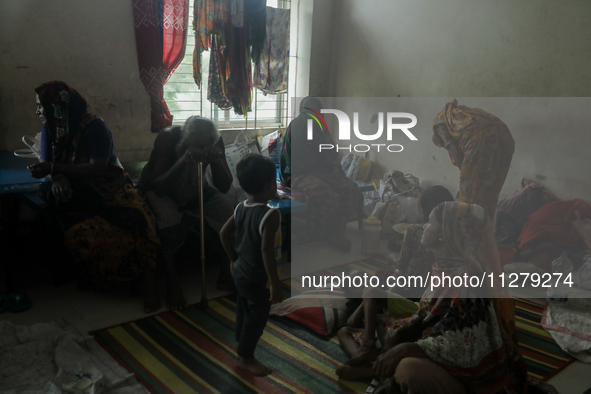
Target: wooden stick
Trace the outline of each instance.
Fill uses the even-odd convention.
[[[201,246],[200,244],[201,254],[202,292],[201,300],[200,304],[201,308],[206,309],[208,308],[208,303],[206,291],[206,276],[205,245],[204,222],[204,217],[203,174],[203,163],[199,161],[198,168],[198,173],[200,192],[199,190],[200,218],[200,238]]]

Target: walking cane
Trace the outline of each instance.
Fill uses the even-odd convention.
[[[199,188],[200,222],[200,243],[201,255],[202,291],[202,295],[200,305],[201,308],[206,309],[208,308],[208,302],[206,292],[206,280],[205,257],[205,246],[204,223],[204,211],[203,188],[203,163],[199,161],[198,168]]]

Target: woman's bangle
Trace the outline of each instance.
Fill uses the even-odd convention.
[[[65,176],[62,174],[56,174],[58,175],[52,176],[52,181],[56,181],[54,180],[61,176]]]

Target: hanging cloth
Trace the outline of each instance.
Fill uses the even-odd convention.
[[[163,128],[172,124],[172,116],[169,111],[163,96],[163,87],[184,56],[186,45],[189,4],[189,0],[135,0],[133,4],[133,9],[139,70],[140,78],[149,94],[151,103],[151,132],[158,132]]]
[[[227,96],[231,99],[234,104],[234,112],[239,115],[244,115],[251,110],[252,94],[252,64],[249,49],[247,45],[247,37],[246,28],[240,28],[232,27],[230,32],[231,42],[228,46],[228,58],[227,69],[228,73],[226,77],[227,82],[225,91]]]
[[[249,48],[251,48],[252,57],[256,65],[260,60],[260,55],[264,46],[266,35],[266,19],[267,15],[266,8],[266,0],[244,0],[245,4],[244,5],[247,11],[246,20],[248,31],[247,44]]]
[[[290,9],[279,9],[270,7],[266,7],[266,38],[263,49],[260,56],[260,61],[255,63],[255,67],[253,81],[253,86],[260,89],[265,93],[270,93],[275,94],[287,91],[288,85],[289,55],[289,43]]]
[[[207,99],[218,106],[221,110],[227,110],[232,108],[232,101],[228,99],[225,94],[222,82],[222,78],[219,65],[220,65],[220,58],[223,62],[225,71],[225,58],[218,43],[220,38],[216,35],[211,35],[211,50],[209,70],[208,90]],[[225,81],[225,73],[223,79]]]
[[[209,48],[209,36],[214,31],[218,32],[217,34],[223,35],[226,26],[229,22],[231,17],[228,2],[228,0],[194,0],[194,12],[193,29],[195,32],[195,48],[193,54],[193,77],[198,87],[201,87],[201,53]]]
[[[237,27],[243,27],[244,23],[244,0],[230,0],[230,4],[231,16],[232,26]]]

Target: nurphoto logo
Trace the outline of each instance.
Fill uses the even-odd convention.
[[[378,129],[376,133],[372,134],[364,134],[359,131],[359,112],[353,112],[353,132],[357,138],[364,141],[374,141],[378,139],[382,136],[384,129],[384,117],[386,120],[386,136],[388,141],[392,141],[393,133],[394,130],[400,130],[412,141],[417,141],[417,139],[409,130],[417,124],[417,120],[416,116],[410,113],[402,112],[388,112],[385,117],[383,112],[377,113],[378,123]],[[349,117],[345,112],[335,109],[320,109],[320,113],[311,108],[305,107],[309,111],[308,115],[312,118],[307,120],[307,140],[313,140],[313,119],[319,125],[320,129],[328,131],[328,127],[326,121],[322,115],[326,113],[336,115],[339,127],[338,138],[339,141],[346,141],[351,139],[351,123]],[[351,144],[347,145],[319,144],[319,152],[326,150],[345,150],[363,153],[368,151],[373,147],[380,153],[380,148],[384,147],[389,152],[402,152],[403,146],[399,144],[375,144]],[[395,123],[394,119],[409,119],[411,123]]]

